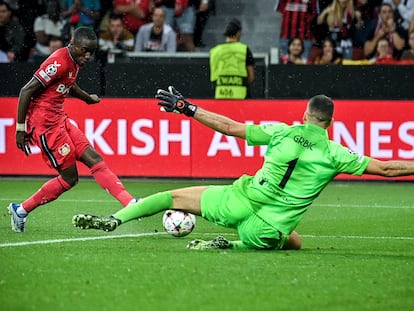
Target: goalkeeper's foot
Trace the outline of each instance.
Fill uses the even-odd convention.
[[[73,216],[72,222],[74,226],[83,229],[95,229],[102,230],[107,232],[112,231],[116,229],[120,223],[120,221],[112,216],[108,217],[104,217],[87,214],[79,214]]]
[[[190,242],[187,246],[188,249],[198,250],[219,249],[229,249],[233,247],[232,243],[222,236],[218,236],[212,240],[206,241],[197,239]]]

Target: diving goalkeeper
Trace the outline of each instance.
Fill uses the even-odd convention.
[[[303,117],[303,124],[290,126],[283,123],[268,125],[254,125],[241,123],[224,116],[208,111],[189,102],[172,86],[168,91],[158,90],[156,96],[163,111],[183,114],[194,119],[208,127],[224,134],[247,140],[249,145],[268,145],[263,164],[254,176],[243,175],[231,185],[190,187],[157,193],[149,196],[127,207],[108,217],[102,217],[89,214],[78,214],[73,217],[73,225],[86,229],[101,229],[105,231],[112,231],[122,224],[132,220],[152,215],[168,209],[178,209],[198,215],[215,224],[237,229],[239,237],[238,241],[229,241],[221,236],[209,241],[194,240],[186,247],[197,250],[238,248],[264,250],[301,249],[301,238],[295,230],[303,215],[325,187],[336,175],[343,173],[356,175],[369,174],[390,177],[409,175],[414,174],[414,161],[382,161],[355,153],[328,138],[327,129],[333,122],[334,104],[331,98],[324,95],[316,95],[310,99]]]

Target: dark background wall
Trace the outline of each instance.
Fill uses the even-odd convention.
[[[303,66],[283,65],[268,65],[265,58],[256,58],[256,80],[252,88],[253,98],[261,98],[299,99],[308,98],[316,94],[322,93],[337,99],[414,99],[414,66],[393,66],[389,65],[355,66],[329,66],[307,65]],[[78,79],[78,84],[87,91],[104,97],[137,98],[144,98],[153,97],[157,88],[165,88],[169,85],[173,85],[191,98],[213,98],[213,89],[209,81],[209,73],[208,58],[193,57],[173,58],[148,58],[118,59],[116,63],[110,64],[102,64],[96,61],[86,65],[80,72]],[[17,96],[21,87],[30,79],[39,64],[0,64],[0,96]]]

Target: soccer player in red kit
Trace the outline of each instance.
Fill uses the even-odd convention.
[[[89,61],[97,47],[97,37],[93,30],[85,27],[80,27],[74,31],[72,39],[69,45],[54,52],[42,63],[29,82],[20,91],[18,104],[16,134],[17,147],[29,155],[30,151],[29,142],[35,143],[41,150],[44,161],[52,168],[58,171],[59,175],[45,183],[37,192],[20,204],[12,203],[8,206],[12,229],[16,232],[25,232],[26,218],[30,212],[40,205],[45,204],[54,200],[78,183],[78,171],[76,165],[77,160],[84,163],[100,186],[106,190],[124,206],[136,200],[127,191],[119,179],[107,166],[100,155],[91,145],[82,131],[71,123],[64,110],[64,100],[69,94],[82,100],[88,104],[96,104],[101,100],[97,95],[88,93],[80,88],[75,82],[79,69]]]

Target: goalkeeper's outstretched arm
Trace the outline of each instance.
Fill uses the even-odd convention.
[[[228,117],[206,110],[200,107],[199,106],[195,113],[193,118],[195,119],[204,125],[212,129],[227,135],[238,137],[244,139],[246,138],[246,124],[236,121]]]
[[[159,100],[158,104],[161,108],[161,111],[178,113],[180,114],[184,114],[189,117],[192,117],[201,123],[210,128],[226,135],[238,137],[244,139],[246,138],[246,126],[245,124],[234,120],[230,118],[204,109],[187,101],[181,93],[172,86],[169,86],[167,90],[158,89],[155,97]]]
[[[367,174],[377,175],[387,177],[393,177],[413,175],[414,173],[414,161],[397,160],[381,161],[377,159],[371,159],[371,160],[366,169],[364,173]]]

